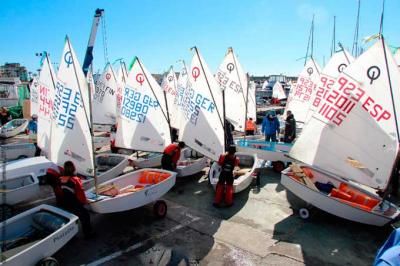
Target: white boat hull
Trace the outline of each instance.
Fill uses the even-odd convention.
[[[14,119],[5,124],[0,130],[0,137],[3,138],[8,138],[13,137],[25,131],[28,125],[29,121],[26,119]]]
[[[0,178],[0,186],[2,189],[0,193],[0,204],[6,204],[12,206],[36,197],[39,193],[39,181],[37,177],[33,174],[25,174],[25,175],[12,178],[7,178],[4,182]]]
[[[391,208],[396,208],[396,212],[392,215],[386,216],[379,213],[371,212],[349,205],[335,198],[333,198],[319,191],[316,191],[294,179],[286,174],[291,171],[289,167],[281,173],[281,184],[287,189],[306,202],[324,211],[339,217],[349,220],[361,223],[378,226],[382,226],[390,222],[399,215],[399,210],[394,205],[390,204]],[[323,176],[334,184],[339,183],[333,177]],[[359,189],[372,197],[377,198],[376,196],[366,191]],[[339,182],[348,183],[346,180],[340,180]]]
[[[243,160],[244,157],[252,157],[253,163],[251,170],[244,174],[234,180],[234,193],[238,193],[244,190],[251,185],[251,184],[253,180],[253,174],[256,170],[262,166],[263,162],[263,160],[258,159],[256,154],[250,154],[241,152],[237,152],[236,155]],[[211,166],[209,172],[209,178],[210,182],[214,189],[216,188],[221,170],[221,169],[217,162],[214,162]]]
[[[102,167],[110,167],[104,172],[100,171],[97,177],[97,184],[101,184],[108,181],[121,175],[129,163],[129,156],[120,154],[114,154],[105,153],[96,155],[96,165],[99,169]],[[88,189],[94,186],[94,180],[95,179],[91,178],[83,181],[83,185],[84,189]]]
[[[162,153],[150,153],[147,155],[137,157],[136,154],[137,153],[135,153],[131,155],[130,158],[135,166],[142,169],[143,168],[154,168],[161,167],[161,165]]]
[[[207,158],[206,158],[189,148],[186,148],[182,150],[180,159],[179,159],[176,171],[177,173],[177,177],[184,177],[188,176],[193,175],[200,172],[201,171],[207,166],[208,162]]]
[[[176,178],[176,173],[164,170],[156,169],[143,169],[128,173],[110,181],[103,183],[103,185],[114,185],[120,188],[124,188],[128,186],[136,185],[140,184],[139,180],[141,172],[148,171],[153,171],[171,174],[168,178],[158,183],[153,184],[135,192],[131,192],[113,197],[103,197],[99,200],[91,202],[88,206],[93,212],[100,213],[110,213],[126,211],[143,206],[155,201],[164,195],[174,186]],[[92,188],[87,194],[89,199],[93,198],[94,188]]]
[[[41,205],[36,207],[15,216],[0,224],[0,233],[5,232],[6,236],[1,235],[1,239],[5,239],[14,238],[23,232],[33,223],[31,217],[36,213],[40,211],[46,211],[64,218],[67,222],[62,227],[31,245],[15,248],[16,251],[7,251],[1,254],[7,258],[1,261],[0,265],[8,266],[35,265],[42,259],[53,255],[78,233],[78,217],[55,207],[47,205]],[[4,225],[7,230],[1,230]]]
[[[31,173],[38,177],[46,175],[47,169],[53,169],[59,172],[59,169],[57,165],[44,157],[43,155],[39,157],[35,157],[23,159],[18,160],[9,162],[6,163],[6,179],[25,175]],[[0,177],[2,174],[2,169],[0,166]]]
[[[32,143],[13,143],[9,144],[1,145],[1,150],[5,151],[4,152],[4,159],[7,161],[15,160],[20,159],[33,157],[35,156],[36,148],[34,144]]]

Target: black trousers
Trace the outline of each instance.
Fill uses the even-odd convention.
[[[228,185],[233,185],[234,181],[233,173],[220,172],[222,173],[219,176],[218,184],[219,183],[223,185],[227,184]]]
[[[162,169],[172,171],[176,170],[175,169],[172,161],[172,157],[171,156],[167,154],[163,154],[161,161],[161,163]]]
[[[246,135],[254,135],[254,130],[246,130]]]
[[[66,203],[68,204],[62,204],[62,209],[63,209],[77,216],[78,216],[82,226],[83,233],[86,237],[88,235],[92,232],[92,228],[90,220],[90,216],[89,211],[82,206],[83,205],[74,204],[70,204]]]

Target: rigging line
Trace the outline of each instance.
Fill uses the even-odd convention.
[[[357,57],[359,52],[358,46],[359,30],[359,24],[360,10],[360,6],[361,0],[358,0],[358,6],[357,13],[356,24],[353,41],[352,53],[354,57]]]
[[[214,98],[214,96],[210,87],[210,85],[207,77],[205,73],[203,65],[200,57],[196,45],[194,48],[197,56],[199,60],[200,64],[201,67],[204,74],[205,79],[210,93],[216,108],[218,116],[222,126],[223,126],[225,132],[225,125],[224,121],[221,120],[221,116],[219,111],[218,108],[218,107]],[[225,117],[222,118],[225,120]]]
[[[52,73],[50,63],[47,52],[45,52],[46,56],[46,59],[48,66],[51,78],[53,86],[53,93],[54,93],[56,89],[55,80],[54,82],[53,71]],[[52,134],[53,114],[52,115],[50,118],[50,141],[52,137]],[[49,145],[48,155],[51,159],[51,145]]]
[[[106,28],[106,22],[105,13],[103,13],[103,15],[101,19],[102,24],[103,38],[104,59],[107,64],[109,62],[108,55],[108,49]]]
[[[346,59],[348,64],[350,64],[350,61],[346,53],[344,48],[340,42],[339,41],[339,45],[341,49],[341,50],[343,53]]]
[[[336,35],[335,37],[336,33],[335,35],[336,29],[336,16],[334,16],[333,30],[333,34],[331,46],[331,58],[334,52],[335,54],[336,48]]]

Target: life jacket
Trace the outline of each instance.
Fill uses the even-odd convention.
[[[170,144],[165,148],[163,153],[166,155],[170,156],[172,160],[172,162],[176,164],[178,161],[180,157],[180,149],[178,145],[179,144]]]
[[[223,163],[221,167],[221,171],[225,173],[225,174],[229,174],[232,175],[233,173],[234,167],[235,169],[236,156],[230,157],[229,157],[226,155],[224,155],[224,159]]]
[[[255,130],[255,126],[254,121],[250,120],[247,120],[246,122],[246,126],[245,130]]]

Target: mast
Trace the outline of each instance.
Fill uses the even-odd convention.
[[[79,91],[81,95],[81,99],[83,104],[83,106],[85,113],[86,120],[88,124],[90,130],[91,138],[92,151],[93,163],[93,168],[94,166],[93,173],[94,175],[95,193],[97,197],[97,186],[98,186],[97,182],[96,163],[94,147],[94,142],[93,138],[94,134],[93,129],[93,119],[91,109],[92,109],[91,98],[91,90],[89,87],[88,97],[89,107],[86,107],[82,95],[82,89],[81,89],[77,73],[76,65],[74,60],[72,63],[74,69],[75,77],[77,81]],[[72,50],[71,47],[70,42],[68,37],[67,36],[67,41],[70,52]],[[87,108],[89,108],[89,122],[87,119]]]
[[[353,42],[352,53],[354,57],[357,57],[360,53],[358,45],[359,31],[359,24],[360,8],[360,4],[361,0],[358,0],[358,3],[357,16],[355,29]]]
[[[170,116],[168,103],[167,98],[166,92],[162,87],[164,98],[164,99],[166,107],[167,118],[167,122],[169,127],[170,137],[171,139],[171,143],[173,143],[173,137],[171,124],[171,120]],[[175,73],[173,72],[173,68],[171,65],[170,70],[171,72],[171,69],[175,76]],[[166,76],[167,78],[168,81],[168,72]],[[175,84],[175,81],[174,82]]]
[[[304,67],[306,64],[307,60],[310,55],[311,59],[313,57],[314,33],[314,19],[315,15],[313,15],[312,23],[311,24],[309,37],[308,41],[306,54],[305,58]],[[311,45],[311,51],[309,56],[309,54],[310,47]]]
[[[336,16],[334,16],[333,30],[333,34],[331,48],[331,58],[334,53],[335,53],[336,49],[336,35],[335,37],[336,33]]]

